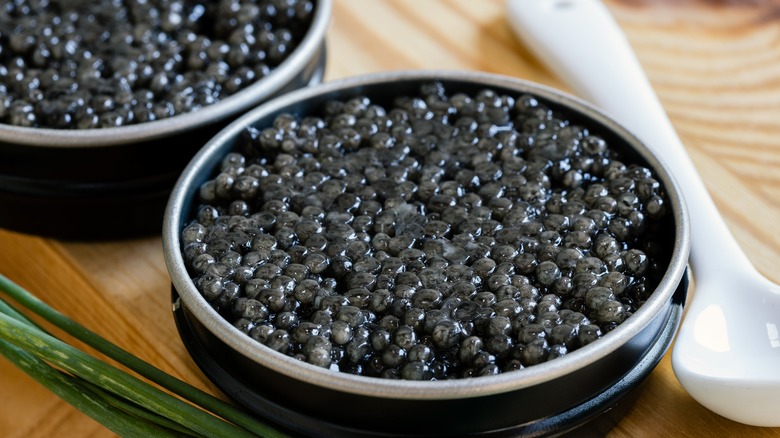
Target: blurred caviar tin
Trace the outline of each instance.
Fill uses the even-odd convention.
[[[202,149],[188,165],[173,190],[165,214],[163,229],[164,254],[173,285],[173,311],[177,326],[190,354],[208,377],[226,393],[256,413],[293,432],[308,436],[557,436],[585,426],[601,436],[609,428],[668,349],[678,325],[687,291],[686,265],[689,251],[688,217],[676,185],[661,162],[630,133],[592,106],[552,89],[519,80],[481,73],[435,71],[431,72],[397,72],[351,78],[293,92],[262,105],[225,128]],[[237,140],[248,127],[267,128],[280,113],[292,113],[303,116],[319,111],[327,101],[366,96],[377,103],[388,102],[398,95],[413,95],[424,85],[438,80],[450,93],[475,93],[485,88],[512,95],[528,93],[574,123],[597,132],[629,161],[652,169],[668,193],[670,214],[664,236],[669,261],[657,286],[645,303],[628,319],[596,341],[552,360],[520,370],[490,376],[438,381],[393,380],[354,375],[318,367],[275,352],[246,335],[217,313],[196,288],[183,261],[180,233],[194,215],[196,196],[202,183],[213,177],[223,158],[237,146]]]
[[[0,124],[0,227],[23,232],[66,238],[87,239],[123,237],[158,232],[166,200],[175,181],[188,161],[205,142],[240,114],[275,96],[322,81],[326,58],[324,37],[331,17],[331,0],[316,0],[310,26],[299,45],[267,76],[223,99],[195,111],[147,122],[117,127],[89,129],[66,129],[34,128]]]

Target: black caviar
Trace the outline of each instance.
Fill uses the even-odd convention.
[[[650,169],[626,162],[596,133],[570,122],[529,94],[512,96],[485,89],[475,94],[448,93],[441,83],[423,85],[419,95],[395,98],[391,105],[380,105],[365,97],[326,103],[321,113],[299,117],[281,113],[270,126],[248,127],[235,151],[225,157],[215,177],[201,185],[195,219],[182,230],[183,254],[196,286],[217,311],[252,338],[277,351],[321,367],[368,376],[421,380],[436,380],[498,374],[540,364],[592,343],[630,317],[646,300],[661,277],[668,258],[662,244],[666,223],[666,194]]]
[[[314,9],[313,0],[8,0],[0,4],[0,123],[29,127],[80,129],[114,127],[156,120],[194,111],[225,98],[266,76],[297,47],[310,25]]]

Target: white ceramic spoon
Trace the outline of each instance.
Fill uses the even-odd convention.
[[[673,369],[682,386],[701,404],[720,415],[739,422],[760,426],[780,426],[780,287],[766,279],[754,268],[729,231],[672,126],[625,37],[605,6],[599,0],[508,0],[509,19],[515,31],[536,56],[580,95],[603,109],[630,130],[662,159],[682,188],[691,218],[691,264],[695,282],[695,293],[689,303],[672,354]]]

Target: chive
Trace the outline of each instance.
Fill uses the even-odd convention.
[[[85,380],[54,369],[37,357],[5,341],[0,341],[3,354],[29,375],[75,407],[103,424],[115,432],[111,419],[115,416],[131,415],[131,423],[135,420],[132,416],[147,420],[166,429],[177,432],[176,436],[192,436],[190,430],[176,423],[120,398]],[[32,329],[38,329],[43,333],[47,333],[25,315],[0,298],[0,312],[27,324]],[[98,398],[97,404],[104,409],[92,409],[88,412],[83,411],[90,405],[83,407],[84,403],[83,398],[94,404],[94,398]],[[115,411],[112,417],[107,417],[100,411],[109,409]],[[145,430],[148,426],[142,422],[140,430]],[[101,405],[100,401],[107,403],[108,407]],[[22,358],[26,362],[22,364],[18,363]],[[14,358],[8,355],[14,353]]]
[[[64,400],[88,416],[97,421],[113,432],[124,437],[135,438],[146,438],[150,436],[161,437],[175,437],[180,435],[172,433],[151,423],[128,414],[95,398],[81,387],[73,378],[56,370],[37,357],[5,341],[0,341],[0,353],[20,369]]]
[[[25,315],[20,312],[0,297],[0,313],[4,313],[13,318],[25,323],[32,328],[35,328],[42,331],[42,332],[46,333],[43,329]]]
[[[0,274],[0,290],[31,311],[35,313],[62,330],[155,383],[237,425],[269,438],[280,438],[289,436],[262,422],[238,408],[224,401],[169,375],[117,346],[52,308],[29,292],[6,277]]]
[[[194,431],[208,437],[251,437],[255,435],[237,426],[226,422],[148,384],[63,342],[5,314],[0,312],[0,337],[42,359],[64,370],[136,403],[167,418],[189,427]]]
[[[189,429],[175,422],[147,410],[112,393],[105,391],[101,388],[85,380],[70,376],[78,381],[85,392],[89,392],[107,404],[119,410],[134,416],[148,421],[166,429],[168,429],[184,436],[193,436],[193,432]]]

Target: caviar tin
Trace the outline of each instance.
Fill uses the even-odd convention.
[[[689,219],[677,185],[663,164],[637,138],[591,105],[553,89],[516,79],[476,72],[414,71],[377,74],[336,81],[289,93],[264,104],[235,121],[209,141],[190,162],[173,189],[163,223],[164,255],[173,286],[173,313],[182,338],[193,359],[220,389],[250,410],[292,432],[306,436],[551,436],[571,432],[602,435],[628,406],[646,378],[665,353],[677,329],[687,291],[686,269],[689,250]],[[558,358],[517,371],[490,376],[440,381],[391,380],[354,375],[320,368],[275,352],[244,334],[215,311],[196,288],[187,271],[181,252],[180,234],[195,209],[195,196],[201,184],[210,178],[225,155],[234,149],[236,140],[247,127],[265,128],[282,112],[301,114],[319,109],[328,100],[367,96],[379,104],[399,95],[415,93],[423,84],[439,81],[451,92],[476,92],[484,88],[515,95],[527,92],[572,121],[597,131],[615,148],[635,162],[651,168],[667,191],[671,216],[667,235],[670,250],[668,267],[651,296],[632,316],[598,340]]]
[[[121,127],[84,130],[65,130],[22,127],[0,124],[0,227],[23,232],[64,238],[91,239],[125,237],[159,232],[164,208],[172,186],[187,163],[205,142],[241,114],[267,100],[296,89],[321,83],[326,63],[325,36],[332,10],[331,0],[317,0],[311,24],[299,46],[269,75],[231,96],[197,111],[155,121]]]

